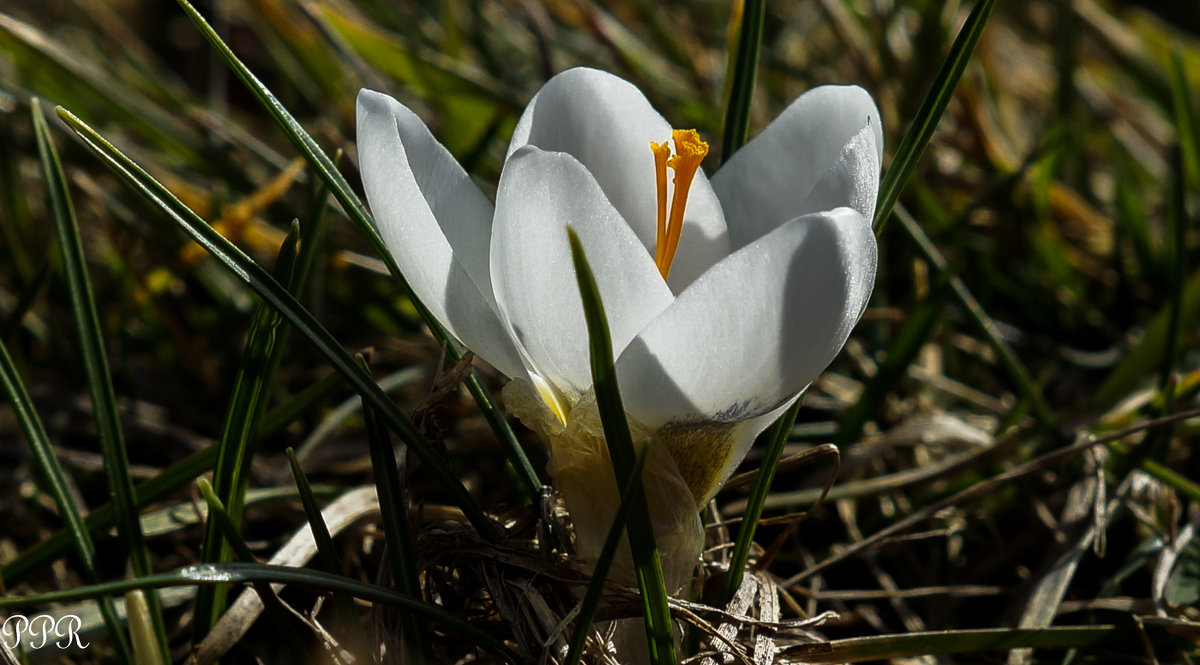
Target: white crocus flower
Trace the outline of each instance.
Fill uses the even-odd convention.
[[[364,90],[358,96],[358,147],[365,190],[380,233],[417,296],[456,339],[512,379],[504,394],[510,409],[550,442],[550,472],[576,525],[577,551],[585,560],[596,555],[619,502],[591,390],[587,332],[565,228],[575,227],[595,275],[610,324],[619,384],[635,441],[649,441],[645,483],[670,589],[688,582],[704,538],[696,510],[715,494],[761,431],[833,360],[862,314],[872,289],[877,259],[871,224],[879,181],[882,140],[880,116],[869,94],[857,87],[821,86],[801,96],[709,179],[697,167],[708,148],[693,131],[674,131],[632,84],[606,72],[579,68],[555,76],[537,93],[518,121],[493,204],[414,113],[387,95]]]

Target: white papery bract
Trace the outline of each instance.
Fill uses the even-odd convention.
[[[414,112],[384,94],[365,90],[358,96],[358,148],[365,191],[381,235],[416,295],[455,338],[512,379],[504,395],[510,409],[550,442],[550,472],[571,513],[581,556],[595,556],[619,502],[592,394],[587,332],[565,229],[575,227],[592,267],[609,320],[619,385],[636,442],[647,442],[646,486],[668,580],[674,588],[688,580],[703,540],[696,510],[714,495],[760,432],[833,360],[863,312],[873,287],[877,258],[871,222],[878,188],[882,148],[880,116],[869,94],[855,86],[821,86],[801,96],[709,179],[698,172],[688,191],[678,250],[665,280],[656,261],[656,169],[649,143],[668,141],[673,129],[632,84],[608,73],[579,67],[554,76],[533,98],[516,126],[493,205]]]

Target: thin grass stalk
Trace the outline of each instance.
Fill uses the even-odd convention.
[[[802,405],[803,392],[772,426],[768,446],[747,503],[730,558],[729,568],[724,581],[724,597],[726,604],[732,599],[741,585],[756,530],[773,480],[791,431]]]
[[[240,524],[249,472],[259,437],[258,429],[269,397],[279,359],[283,350],[282,335],[286,325],[279,313],[265,302],[260,302],[256,308],[219,437],[216,445],[218,452],[212,480],[213,491],[221,500],[234,524]],[[228,587],[215,586],[197,589],[194,608],[193,641],[199,644],[224,611]],[[201,561],[207,563],[229,561],[234,553],[225,538],[219,520],[209,520],[206,524],[201,550]],[[279,251],[274,271],[276,277],[281,283],[290,287],[296,263],[296,248],[299,238],[299,226],[294,223]]]
[[[731,81],[724,123],[721,161],[722,165],[749,140],[750,117],[760,55],[765,14],[765,0],[734,0],[743,4],[740,14],[740,25],[735,49],[730,55],[732,59],[730,70]]]
[[[342,563],[309,482],[300,465],[293,448],[289,447],[285,451],[317,550],[318,560],[327,573],[341,574],[343,570]],[[347,633],[349,649],[356,661],[372,662],[374,653],[352,596],[344,593],[334,593],[335,607],[340,620],[339,624]]]
[[[995,0],[980,0],[972,9],[952,45],[929,90],[904,136],[880,185],[873,224],[876,235],[881,235],[902,190],[924,152],[953,94],[995,5]]]
[[[295,662],[306,663],[310,661],[302,647],[302,640],[292,623],[291,616],[269,583],[259,581],[251,583],[263,603],[264,609],[278,633],[276,643],[282,643]],[[207,515],[210,522],[216,523],[223,532],[225,539],[241,561],[251,563],[257,562],[256,558],[241,535],[236,525],[206,479],[202,478],[196,482],[196,487],[207,505],[208,510]]]
[[[439,343],[443,344],[452,362],[461,359],[462,353],[457,344],[414,294],[382,240],[367,209],[327,155],[274,95],[240,60],[187,0],[177,0],[191,21],[273,118],[283,132],[327,186],[344,211],[367,238],[392,276],[412,303],[422,319]],[[473,370],[464,382],[503,447],[517,473],[521,487],[530,501],[536,501],[540,495],[541,481],[500,409],[480,382]]]
[[[100,581],[96,560],[95,547],[79,510],[72,499],[65,473],[54,454],[53,447],[16,367],[2,339],[0,339],[0,380],[9,403],[29,445],[35,463],[47,482],[49,492],[54,500],[60,517],[67,524],[62,538],[64,550],[69,544],[73,546],[84,579],[93,585]],[[123,662],[132,662],[133,655],[123,627],[111,598],[100,598],[100,609],[113,647]],[[7,566],[0,577],[7,586],[17,585],[20,581],[7,574]]]
[[[32,119],[44,178],[49,192],[50,205],[60,248],[64,274],[69,292],[94,414],[109,492],[115,511],[118,537],[136,575],[147,575],[153,571],[139,522],[129,461],[119,417],[115,392],[108,367],[96,304],[88,277],[82,245],[67,183],[39,101],[35,98],[31,104]],[[161,614],[161,607],[155,594],[148,594],[146,598],[160,652],[169,660],[166,631]]]
[[[60,108],[59,115],[74,130],[85,146],[94,152],[131,186],[257,293],[283,314],[349,383],[353,389],[372,403],[391,427],[410,447],[463,511],[466,517],[485,539],[496,540],[501,532],[485,515],[446,462],[371,378],[359,368],[337,341],[293,296],[243,252],[218,233],[154,179],[73,114]]]
[[[386,547],[394,584],[399,591],[413,598],[422,598],[414,544],[408,518],[408,499],[399,470],[398,461],[387,430],[370,404],[363,403],[363,412],[374,477],[386,542]],[[429,660],[424,623],[416,615],[404,614],[401,618],[402,633],[401,642],[405,662],[423,662]],[[367,363],[360,353],[355,360],[367,371]]]
[[[131,590],[194,586],[229,582],[247,584],[259,583],[292,585],[321,592],[345,593],[361,599],[391,606],[405,612],[410,612],[443,626],[513,665],[524,665],[524,661],[512,650],[481,629],[446,611],[390,589],[364,583],[342,576],[320,571],[257,563],[233,562],[221,564],[202,564],[186,566],[173,571],[139,578],[27,596],[0,596],[0,610],[79,601],[127,592]]]
[[[591,371],[596,399],[615,477],[619,479],[629,478],[638,461],[622,403],[614,364],[609,328],[599,290],[576,232],[568,225],[567,232],[588,331]],[[638,484],[629,495],[621,495],[622,500],[630,503],[627,531],[643,606],[643,614],[651,663],[658,665],[677,664],[666,588],[644,489]]]

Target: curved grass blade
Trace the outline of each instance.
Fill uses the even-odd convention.
[[[484,631],[444,610],[392,590],[321,571],[255,563],[234,562],[222,564],[203,564],[184,567],[171,572],[108,583],[27,596],[0,596],[0,610],[76,601],[123,593],[132,590],[228,583],[260,583],[292,585],[318,591],[347,594],[364,600],[381,603],[418,615],[431,622],[444,626],[470,640],[475,644],[514,665],[524,663],[519,655]]]
[[[567,226],[567,232],[588,330],[592,379],[605,437],[616,478],[630,478],[637,463],[637,458],[621,399],[614,365],[609,328],[598,288],[578,237],[573,228]],[[665,583],[644,489],[638,483],[629,495],[622,494],[622,501],[630,503],[627,530],[643,605],[643,613],[651,662],[657,665],[676,664],[676,659]]]
[[[915,168],[928,144],[953,94],[995,5],[995,0],[979,0],[968,16],[950,49],[930,88],[902,140],[880,186],[873,223],[876,235],[880,235],[905,184]]]
[[[742,7],[736,47],[731,55],[729,96],[724,123],[721,163],[724,163],[748,141],[750,126],[750,112],[756,80],[765,16],[765,0],[745,0]]]
[[[724,585],[724,597],[726,602],[730,601],[741,585],[751,546],[768,494],[785,446],[802,404],[804,396],[803,392],[796,400],[772,426],[770,440],[752,490],[749,496],[741,525],[730,556],[730,562]]]
[[[29,444],[35,463],[44,475],[61,517],[66,523],[66,530],[63,534],[63,548],[72,543],[85,579],[92,584],[100,580],[96,565],[96,550],[78,509],[71,496],[65,475],[54,454],[53,447],[4,343],[0,339],[0,383]],[[110,598],[104,598],[99,606],[113,646],[122,662],[132,662],[132,652],[116,610]],[[1,578],[7,587],[19,583],[5,572]]]
[[[314,540],[321,565],[327,573],[338,574],[343,570],[342,563],[309,482],[300,465],[293,448],[289,447],[285,451]],[[348,636],[348,646],[356,660],[370,657],[373,652],[352,597],[343,593],[334,593],[334,601],[341,624]]]
[[[216,446],[218,452],[212,480],[213,492],[221,500],[234,524],[240,524],[250,467],[259,438],[259,428],[284,346],[283,341],[286,325],[279,313],[261,300],[257,305]],[[194,643],[200,643],[224,611],[228,587],[214,586],[199,589],[196,595],[192,627]],[[233,553],[225,539],[218,520],[209,520],[205,525],[201,549],[201,561],[205,563],[230,561]],[[296,250],[299,237],[299,225],[294,222],[278,253],[274,273],[281,283],[291,288],[296,265]]]
[[[642,473],[647,455],[644,448],[637,460],[631,475],[625,482],[625,486],[621,491],[622,500],[608,532],[592,573],[592,577],[575,619],[575,627],[567,655],[562,665],[578,665],[583,654],[586,643],[610,568],[625,530],[632,501],[627,499],[639,492],[645,492],[642,483]]]
[[[59,245],[91,398],[109,493],[114,506],[118,535],[135,575],[147,575],[153,571],[139,522],[129,462],[119,418],[116,397],[108,367],[96,305],[87,273],[82,245],[68,187],[39,101],[35,98],[31,104],[32,119],[44,178],[47,185]],[[154,594],[148,594],[146,599],[162,655],[169,659],[165,627],[162,621],[160,604]]]
[[[375,406],[388,424],[414,451],[483,537],[494,541],[500,534],[498,527],[488,519],[445,461],[372,379],[358,367],[333,336],[276,281],[263,269],[178,200],[160,183],[152,178],[85,123],[66,110],[59,108],[59,115],[71,127],[86,146],[100,157],[132,187],[163,212],[184,231],[276,309],[324,355],[333,368],[345,378],[352,388]]]
[[[415,598],[421,597],[415,551],[408,521],[408,499],[399,471],[396,455],[386,428],[380,421],[375,409],[369,404],[363,403],[363,412],[376,488],[394,584],[400,592]],[[405,654],[404,662],[423,662],[428,660],[424,637],[424,627],[418,617],[406,614],[402,619],[402,648]],[[367,371],[366,360],[359,353],[355,359]]]
[[[302,642],[299,634],[295,630],[289,613],[269,583],[259,581],[252,584],[274,626],[279,633],[277,642],[283,642],[295,662],[308,662],[307,655],[299,649]],[[219,528],[230,547],[243,562],[252,563],[258,561],[242,537],[237,526],[207,480],[202,478],[197,481],[196,486],[208,507],[208,520]]]
[[[238,58],[206,21],[187,0],[176,0],[191,21],[273,118],[287,137],[328,187],[345,212],[364,234],[434,336],[445,348],[453,363],[461,358],[461,349],[423,305],[412,291],[382,240],[367,209],[327,155],[274,95]],[[499,408],[473,372],[464,382],[506,451],[529,501],[536,501],[540,495],[541,482]]]

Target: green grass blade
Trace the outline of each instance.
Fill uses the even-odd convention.
[[[877,236],[881,233],[904,186],[914,170],[929,142],[953,94],[995,5],[995,0],[979,0],[968,16],[950,49],[929,90],[896,151],[895,155],[880,186],[873,223],[873,227]]]
[[[347,594],[365,600],[388,605],[414,614],[445,627],[514,665],[521,665],[525,662],[511,649],[483,630],[446,611],[390,589],[363,583],[344,576],[314,570],[264,564],[236,562],[221,564],[203,564],[188,566],[170,572],[128,580],[27,596],[0,596],[0,610],[34,607],[55,603],[70,602],[123,593],[136,589],[151,589],[223,583],[260,583],[293,585],[313,590]]]
[[[63,548],[73,544],[84,578],[91,583],[97,583],[100,577],[97,571],[95,548],[81,515],[71,496],[66,477],[53,451],[53,447],[35,410],[32,401],[4,343],[0,339],[0,381],[16,418],[29,444],[34,460],[47,482],[50,493],[67,528],[63,535]],[[116,610],[110,598],[103,598],[100,607],[112,645],[123,662],[132,662],[132,652]],[[0,578],[7,588],[20,582],[8,574],[7,565]]]
[[[748,500],[730,558],[730,563],[724,584],[724,592],[726,603],[731,600],[741,585],[754,536],[773,480],[785,446],[803,401],[803,394],[796,400],[773,425],[768,445],[758,474]]]
[[[129,462],[119,417],[116,397],[108,367],[96,304],[88,277],[82,244],[66,180],[39,101],[34,99],[30,107],[44,178],[49,191],[51,208],[85,368],[110,495],[116,512],[118,536],[136,575],[149,575],[152,568],[139,523]],[[166,633],[156,595],[148,594],[146,599],[162,654],[168,656]]]
[[[760,55],[765,14],[766,0],[745,0],[740,13],[740,26],[735,48],[730,54],[732,61],[729,68],[731,80],[724,124],[721,163],[725,162],[746,143],[749,137],[751,109]]]
[[[217,444],[217,460],[213,470],[213,491],[222,502],[235,524],[240,524],[250,467],[259,437],[259,427],[274,380],[275,372],[284,346],[282,342],[286,326],[279,312],[261,301],[256,308]],[[193,624],[193,641],[199,644],[224,611],[227,587],[214,586],[199,589],[196,595]],[[230,561],[233,554],[216,519],[206,523],[201,549],[201,561],[207,563]],[[299,238],[298,225],[294,224],[281,247],[276,260],[275,277],[290,287],[296,263],[296,248]]]
[[[343,570],[342,563],[309,482],[300,465],[293,448],[289,447],[285,451],[317,549],[318,558],[325,571],[331,574],[341,574]],[[352,596],[342,593],[334,593],[334,600],[341,625],[348,636],[348,646],[355,659],[369,659],[374,652],[371,647],[359,613],[354,605]]]
[[[499,537],[499,529],[485,515],[447,463],[370,377],[360,369],[337,341],[291,294],[243,252],[218,233],[167,190],[92,129],[65,109],[59,109],[59,114],[88,148],[92,150],[132,187],[165,214],[191,237],[282,314],[329,362],[347,381],[353,389],[374,405],[390,426],[418,456],[484,538],[493,539]]]
[[[206,21],[187,0],[177,0],[191,21],[273,118],[289,140],[305,158],[361,232],[365,234],[392,276],[397,281],[437,340],[445,346],[452,362],[461,358],[461,350],[413,293],[380,236],[368,211],[334,163],[275,96],[238,58]],[[473,372],[465,381],[471,395],[477,402],[510,458],[528,499],[535,501],[540,494],[541,482],[499,408]]]
[[[301,649],[301,637],[292,624],[291,616],[269,583],[254,581],[253,585],[272,623],[279,632],[275,644],[283,643],[295,662],[308,662],[306,655]],[[202,478],[197,481],[196,486],[208,507],[208,521],[216,524],[223,533],[225,539],[240,560],[249,563],[257,562],[256,558],[241,535],[237,525],[207,480]]]
[[[415,598],[421,597],[415,551],[408,519],[408,499],[388,432],[381,422],[374,408],[369,404],[363,403],[363,412],[375,481],[394,584],[399,591]],[[402,619],[402,648],[405,652],[405,662],[421,662],[428,659],[424,633],[425,629],[418,617],[406,614]],[[356,359],[366,371],[366,360],[359,354]]]
[[[616,479],[630,479],[637,462],[637,457],[621,400],[614,364],[609,328],[597,285],[577,235],[570,226],[567,231],[588,330],[593,387]],[[628,535],[639,587],[642,595],[643,611],[651,662],[656,665],[675,664],[676,660],[666,589],[645,493],[639,484],[629,496],[622,495],[622,501],[629,501]]]
[[[630,509],[633,504],[629,498],[644,490],[642,483],[642,474],[647,456],[647,450],[643,449],[637,460],[631,475],[626,479],[625,486],[621,491],[622,500],[608,532],[592,573],[592,577],[575,619],[575,626],[568,652],[562,665],[578,665],[583,654],[589,632],[604,589],[608,574],[625,530]]]

